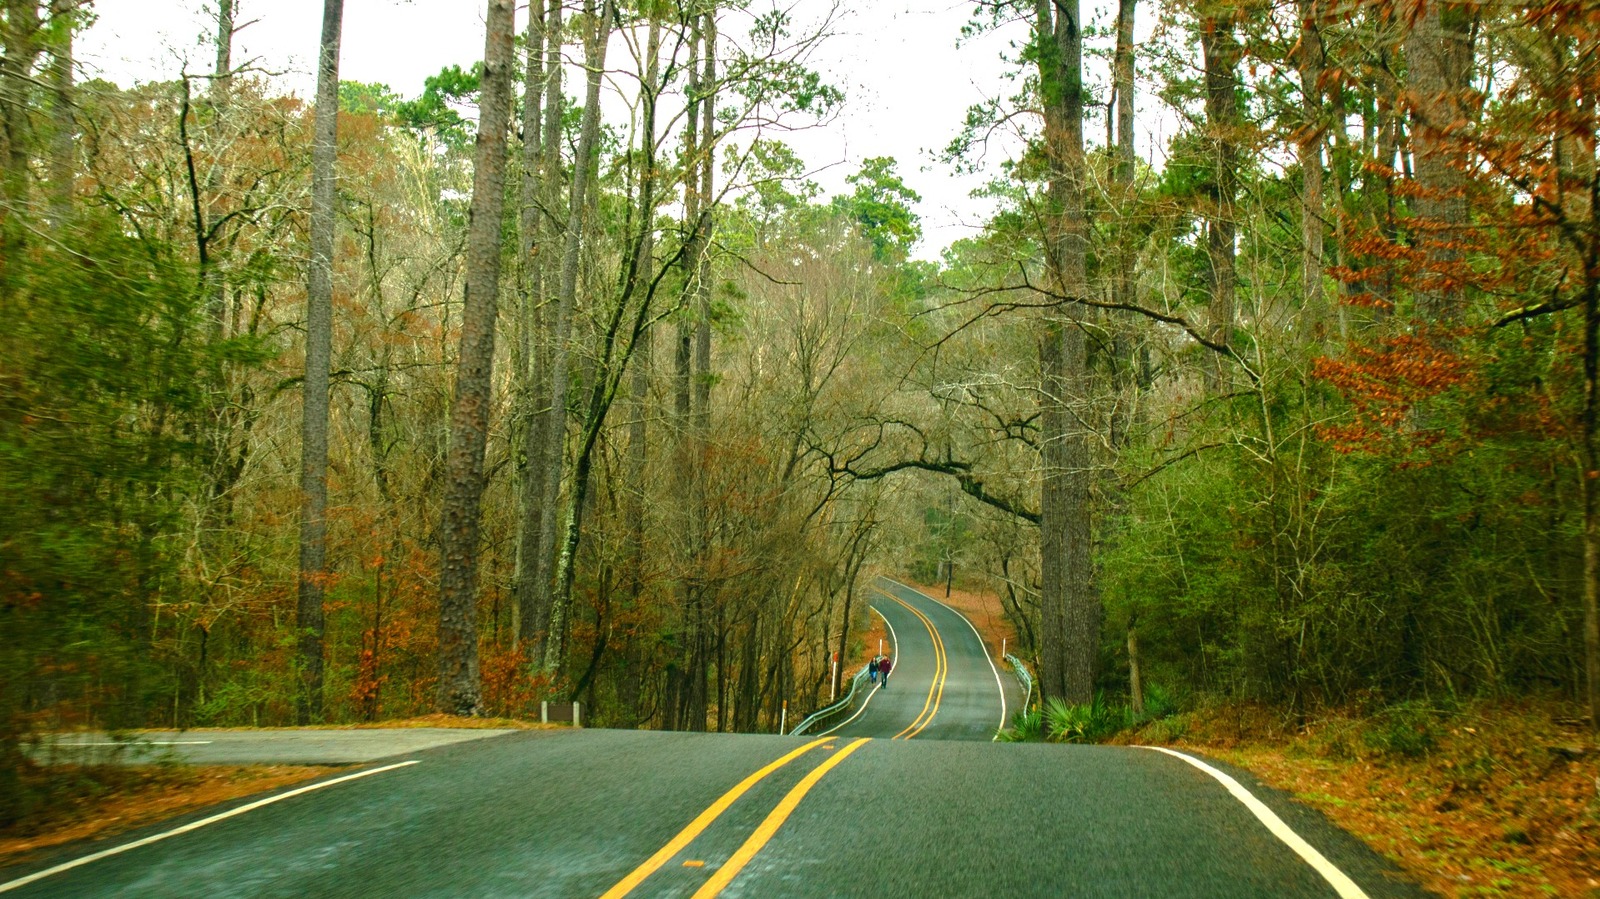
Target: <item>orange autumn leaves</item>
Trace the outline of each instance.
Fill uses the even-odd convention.
[[[1412,446],[1431,447],[1443,437],[1441,430],[1414,427],[1419,406],[1451,390],[1476,384],[1476,371],[1458,353],[1438,342],[1416,334],[1406,334],[1381,340],[1376,346],[1355,346],[1348,357],[1337,359],[1324,357],[1315,361],[1314,376],[1336,388],[1349,402],[1353,413],[1347,423],[1322,425],[1318,433],[1339,452],[1382,452],[1392,447],[1396,440],[1407,436]]]

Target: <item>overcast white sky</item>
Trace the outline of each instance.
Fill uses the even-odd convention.
[[[986,216],[989,206],[968,196],[985,179],[955,176],[931,156],[956,134],[968,105],[1012,91],[999,55],[1019,33],[992,35],[957,49],[958,37],[974,5],[968,0],[870,0],[845,3],[832,36],[812,63],[846,93],[846,110],[829,127],[792,134],[786,139],[817,173],[815,178],[830,194],[844,190],[844,180],[866,157],[895,156],[903,179],[922,196],[924,239],[916,255],[930,259],[952,241],[974,232]],[[340,78],[386,84],[405,97],[420,93],[424,78],[451,64],[468,65],[482,56],[484,4],[481,0],[346,0]],[[97,21],[81,39],[77,54],[86,75],[104,77],[121,84],[174,77],[182,71],[209,72],[213,58],[205,0],[97,0]],[[240,22],[251,23],[236,38],[235,65],[250,61],[279,75],[286,90],[311,95],[323,0],[235,0]],[[830,0],[783,0],[794,9],[797,28],[830,8]],[[1144,152],[1166,143],[1159,124],[1140,136]]]

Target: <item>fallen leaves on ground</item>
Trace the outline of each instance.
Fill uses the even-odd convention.
[[[1193,713],[1182,743],[1254,772],[1261,780],[1313,806],[1395,862],[1427,888],[1449,897],[1600,897],[1600,746],[1567,711],[1555,705],[1486,703],[1398,725],[1391,719],[1343,714],[1324,716],[1297,729],[1275,726],[1271,712],[1261,709]],[[1429,730],[1409,754],[1373,748],[1390,744],[1395,726]]]
[[[285,766],[207,766],[185,767],[163,765],[85,768],[58,765],[43,772],[61,782],[48,812],[0,835],[0,867],[25,861],[44,850],[77,840],[104,838],[212,805],[279,789],[339,771],[339,767]]]

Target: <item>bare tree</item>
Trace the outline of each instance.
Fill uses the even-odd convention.
[[[555,539],[555,503],[559,495],[559,477],[552,483],[550,450],[557,411],[551,388],[555,359],[553,332],[559,329],[562,309],[544,309],[559,281],[560,257],[551,252],[562,234],[557,217],[561,178],[562,59],[562,0],[550,0],[543,30],[545,49],[544,119],[539,166],[540,188],[537,197],[536,239],[545,250],[524,264],[537,267],[535,287],[539,295],[538,337],[529,348],[539,375],[532,396],[522,483],[524,494],[519,523],[517,567],[514,586],[519,612],[518,641],[532,641],[531,659],[538,661],[542,652],[542,633],[548,619],[551,554]],[[563,442],[554,443],[559,454]]]

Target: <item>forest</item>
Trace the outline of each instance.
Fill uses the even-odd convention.
[[[215,66],[174,80],[125,86],[82,76],[73,43],[93,19],[95,0],[5,0],[0,39],[0,818],[22,807],[28,741],[57,729],[274,725],[374,721],[429,714],[526,717],[545,699],[581,699],[596,726],[752,733],[828,701],[832,654],[851,655],[876,571],[997,591],[1044,698],[1080,704],[1142,691],[1262,703],[1300,719],[1328,708],[1540,695],[1600,724],[1600,420],[1599,8],[1580,0],[1121,0],[1106,9],[1064,0],[974,2],[966,35],[1010,34],[1009,77],[954,132],[924,136],[951,172],[1003,157],[982,229],[920,258],[917,178],[895,158],[869,157],[829,196],[784,136],[828,124],[854,87],[813,64],[843,6],[705,0],[486,0],[484,54],[430,76],[420,96],[338,78],[343,0],[326,0],[315,97],[303,99],[232,54],[244,0],[213,4]],[[1135,152],[1135,98],[1180,123],[1157,164]]]

